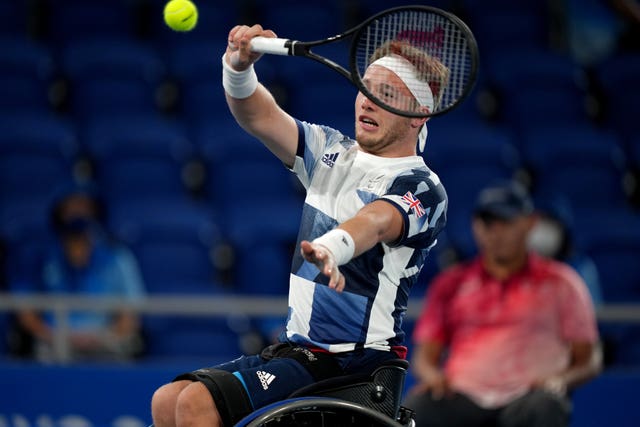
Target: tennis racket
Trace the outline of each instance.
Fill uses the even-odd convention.
[[[458,106],[470,92],[476,80],[479,54],[476,41],[471,31],[464,22],[454,15],[437,8],[426,6],[400,6],[383,11],[369,18],[357,26],[341,34],[322,40],[304,42],[290,39],[258,37],[251,39],[251,51],[269,54],[307,57],[326,65],[348,79],[371,101],[390,112],[407,117],[428,117],[442,114]],[[315,53],[311,49],[315,47],[351,38],[348,70],[332,60]],[[389,77],[389,72],[366,72],[374,61],[392,71],[398,77]],[[398,61],[398,55],[406,59]],[[383,58],[390,55],[396,59]]]

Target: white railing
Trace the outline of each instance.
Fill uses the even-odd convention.
[[[88,296],[54,296],[46,294],[36,295],[18,295],[0,292],[0,312],[13,312],[26,309],[45,310],[52,312],[59,327],[54,331],[53,347],[57,360],[64,362],[70,359],[68,343],[69,331],[68,317],[70,312],[85,311],[94,311],[107,312],[125,309],[148,315],[177,315],[198,317],[236,315],[240,314],[252,317],[273,316],[285,316],[287,312],[287,300],[284,296],[268,297],[229,295],[212,296],[192,295],[153,295],[135,302],[124,301],[120,298]],[[640,304],[617,304],[615,305],[604,305],[597,308],[598,322],[640,322]],[[412,298],[409,303],[407,313],[407,320],[415,320],[419,314],[423,301],[419,298]]]

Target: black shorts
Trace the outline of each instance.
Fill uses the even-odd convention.
[[[201,381],[211,393],[225,425],[231,426],[256,409],[271,403],[285,399],[297,390],[321,380],[350,373],[363,372],[371,372],[384,361],[398,357],[395,353],[372,350],[362,350],[336,355],[320,351],[312,351],[306,348],[285,343],[280,343],[266,348],[260,355],[244,356],[229,362],[209,368],[205,368],[180,375],[173,381],[182,380]]]

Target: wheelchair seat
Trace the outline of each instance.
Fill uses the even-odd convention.
[[[395,420],[399,418],[401,397],[409,363],[403,359],[393,359],[376,368],[371,374],[355,374],[326,379],[297,390],[291,394],[289,398],[314,396],[321,397],[331,397],[355,403],[378,411]]]

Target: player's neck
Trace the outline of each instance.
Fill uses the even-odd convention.
[[[360,150],[366,153],[380,157],[393,158],[397,158],[417,156],[415,144],[411,145],[406,143],[394,142],[394,143],[383,145],[369,146],[365,146],[358,144]]]

